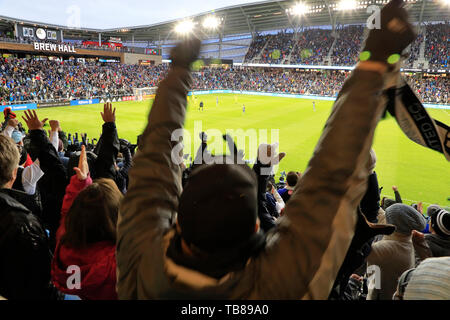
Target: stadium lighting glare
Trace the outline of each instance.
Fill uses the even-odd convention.
[[[442,3],[447,6],[450,6],[450,0],[441,0]]]
[[[203,24],[202,24],[205,29],[215,29],[219,27],[220,23],[220,19],[216,17],[212,16],[209,16],[204,19]]]
[[[354,0],[341,0],[338,5],[338,10],[342,10],[344,11],[356,9],[357,5],[356,1]]]
[[[191,32],[193,30],[194,26],[194,22],[189,20],[185,20],[178,23],[175,27],[175,32],[179,34],[187,34]]]
[[[292,7],[290,11],[293,15],[303,15],[308,12],[308,8],[309,9],[304,3],[298,3]]]

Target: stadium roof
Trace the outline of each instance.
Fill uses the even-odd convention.
[[[339,0],[303,0],[304,4],[309,7],[309,12],[302,16],[295,16],[286,12],[299,2],[292,0],[285,0],[275,1],[271,0],[222,8],[188,17],[144,26],[125,27],[110,29],[98,29],[84,28],[74,29],[63,26],[23,20],[0,16],[0,26],[10,25],[16,23],[28,24],[64,30],[64,38],[97,39],[99,33],[106,37],[119,37],[124,41],[131,41],[132,37],[136,41],[147,41],[172,40],[178,37],[174,30],[175,26],[182,20],[190,20],[200,23],[207,16],[214,15],[222,19],[221,34],[226,35],[241,34],[274,30],[298,28],[304,26],[332,25],[333,23],[350,24],[365,23],[370,14],[366,11],[369,5],[376,5],[380,6],[387,2],[386,0],[357,0],[357,9],[342,11],[337,9],[339,5]],[[411,19],[416,22],[425,21],[448,21],[450,17],[449,7],[444,7],[444,0],[407,0],[407,7]],[[218,31],[210,35],[217,37]]]

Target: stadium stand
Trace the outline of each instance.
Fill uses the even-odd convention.
[[[448,126],[431,118],[421,102],[440,104],[443,109],[450,105],[448,59],[449,23],[423,23],[417,37],[400,0],[389,2],[380,13],[385,17],[380,31],[365,31],[361,24],[361,10],[342,25],[331,27],[324,24],[335,3],[322,13],[322,4],[312,8],[322,15],[319,25],[297,26],[295,33],[283,27],[293,23],[280,11],[282,0],[228,8],[230,15],[239,15],[226,37],[203,39],[204,47],[197,37],[163,40],[153,27],[164,29],[170,36],[174,22],[119,30],[72,30],[72,36],[86,39],[60,40],[57,44],[74,45],[87,51],[64,53],[35,51],[28,45],[38,40],[12,35],[11,22],[18,33],[17,20],[5,19],[0,36],[0,103],[3,113],[0,129],[0,299],[23,300],[210,299],[288,299],[351,300],[450,299],[450,208],[431,203],[425,211],[422,204],[405,205],[396,186],[391,187],[396,199],[382,197],[378,177],[385,173],[376,171],[377,157],[372,147],[377,124],[387,109],[406,136],[450,161]],[[259,144],[251,167],[231,136],[224,135],[230,155],[210,154],[206,132],[200,132],[197,156],[186,166],[174,135],[184,128],[188,92],[224,90],[307,95],[333,98],[333,107],[304,172],[290,171],[277,183],[272,170],[287,154],[276,151],[277,145]],[[32,103],[129,97],[139,88],[158,88],[144,130],[136,145],[118,137],[121,130],[114,105],[107,101],[103,107],[99,139],[88,140],[80,119],[80,132],[65,132],[62,121],[50,119],[48,132],[40,110],[26,110],[20,120],[10,105]],[[95,32],[115,36],[131,31],[133,37],[159,37],[137,47],[90,43]],[[92,54],[91,49],[108,52],[143,54],[132,59],[105,59],[104,53]],[[402,75],[420,99],[408,94],[408,86],[393,89],[391,81]],[[370,270],[382,268],[382,286],[373,285]],[[147,59],[149,55],[163,56],[170,49],[170,62],[156,63]],[[407,52],[411,53],[400,74],[401,61],[391,61]],[[257,10],[254,21],[247,14],[249,7]],[[275,107],[264,115],[272,120],[271,113],[283,113]],[[420,4],[410,0],[410,6],[416,14]],[[199,62],[199,57],[214,61],[209,66]],[[244,63],[223,63],[227,57]],[[262,23],[261,32],[256,32],[258,20]],[[393,21],[402,28],[388,27]],[[359,52],[370,52],[366,59]]]
[[[133,88],[157,86],[167,73],[167,65],[155,66],[142,66],[137,65],[77,63],[69,62],[0,58],[0,104],[81,99],[103,98],[107,99],[133,95]],[[194,90],[204,90],[225,89],[329,96],[334,97],[340,89],[349,72],[344,70],[325,70],[307,71],[303,69],[296,70],[277,68],[254,68],[250,67],[218,68],[205,67],[201,70],[194,73]],[[450,103],[448,92],[449,78],[438,74],[431,76],[423,76],[418,72],[408,77],[414,87],[425,102],[446,104]]]

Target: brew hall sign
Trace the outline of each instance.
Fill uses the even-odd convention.
[[[34,42],[34,49],[37,51],[46,51],[64,53],[76,53],[74,46],[71,45],[61,44],[48,43]]]

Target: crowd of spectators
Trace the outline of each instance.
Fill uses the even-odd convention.
[[[449,69],[450,55],[450,23],[447,21],[446,23],[434,24],[430,24],[426,26],[426,38],[425,57],[429,64],[429,68],[445,69]]]
[[[246,56],[243,62],[255,62],[276,64],[280,63],[293,64],[322,65],[328,54],[334,40],[331,29],[306,29],[299,32],[296,41],[294,33],[281,32],[276,35],[271,35],[257,36],[253,41],[250,46]],[[361,48],[364,31],[364,25],[349,25],[345,26],[338,26],[335,31],[336,37],[336,42],[330,55],[332,65],[341,66],[353,66],[357,62],[359,52]],[[429,61],[429,68],[434,69],[448,69],[450,32],[450,25],[447,21],[446,23],[432,24],[425,25],[426,40],[425,41],[425,59]],[[415,61],[419,59],[420,48],[424,40],[424,34],[421,33],[411,45],[408,58],[404,65],[412,68]],[[273,51],[280,50],[281,56],[275,60],[272,56]],[[290,56],[289,60],[283,59]],[[259,55],[261,58],[255,60]]]
[[[167,74],[167,65],[153,66],[146,66],[117,64],[77,63],[69,61],[20,59],[0,58],[0,104],[22,103],[34,101],[52,101],[78,99],[109,98],[133,95],[133,88],[148,87],[155,87]],[[336,96],[349,73],[348,71],[334,70],[317,70],[239,67],[223,69],[205,67],[199,71],[194,73],[194,83],[193,88],[206,90],[221,89],[288,93],[309,95]],[[449,97],[448,93],[449,81],[448,77],[432,76],[422,76],[418,74],[408,75],[409,82],[421,97],[424,102],[443,103],[449,103]]]
[[[253,61],[253,59],[257,57],[261,52],[267,42],[272,36],[273,35],[260,35],[258,34],[252,41],[246,54],[246,55],[243,61],[248,63]]]
[[[381,197],[377,168],[377,157],[372,147],[375,130],[385,107],[382,91],[398,70],[376,60],[360,62],[352,72],[254,69],[208,69],[194,73],[194,87],[191,81],[191,67],[200,53],[200,40],[191,38],[176,46],[171,55],[172,67],[168,70],[157,69],[165,79],[161,81],[144,130],[136,145],[119,138],[121,128],[116,126],[116,108],[107,102],[101,112],[102,132],[98,141],[64,133],[64,124],[55,119],[49,121],[34,110],[25,111],[21,123],[10,107],[4,110],[0,136],[0,299],[33,300],[81,299],[86,300],[145,299],[326,299],[335,300],[450,299],[450,211],[434,203],[425,210],[421,202],[411,205],[403,204],[398,187],[392,186],[396,198]],[[229,135],[223,135],[231,153],[220,155],[209,152],[207,133],[200,133],[200,146],[194,161],[186,167],[182,141],[174,138],[184,126],[188,91],[204,86],[208,89],[226,87],[311,94],[338,95],[304,174],[295,168],[286,175],[286,183],[275,181],[274,167],[289,155],[277,150],[278,144],[259,144],[252,167],[244,161],[244,153]],[[383,57],[401,53],[414,39],[412,26],[401,20],[402,31],[369,37],[366,42],[378,45],[386,38],[392,40],[381,50]],[[47,72],[36,62],[29,62],[33,72],[27,75],[20,60],[12,67],[23,70],[8,72],[7,84],[14,83],[17,72],[22,86],[35,72]],[[396,1],[382,9],[395,19],[405,20],[405,13]],[[96,66],[89,65],[80,73],[71,74],[87,81],[97,71]],[[126,66],[104,71],[107,77],[117,79]],[[37,86],[38,92],[52,88]],[[62,81],[80,83],[73,78]]]
[[[293,33],[280,32],[276,35],[270,36],[267,41],[267,44],[262,51],[259,59],[254,60],[255,63],[274,64],[280,64],[289,56],[295,45],[295,42]]]
[[[327,29],[307,29],[297,35],[298,39],[296,43],[296,48],[291,56],[290,60],[290,64],[322,65],[324,65],[324,60],[327,56],[332,44],[334,40],[331,30]]]
[[[417,92],[422,101],[431,103],[450,104],[450,95],[449,90],[450,84],[450,80],[448,76],[444,76],[430,75],[426,76],[418,75],[413,76],[406,76],[406,79],[414,90]]]
[[[332,65],[345,66],[351,66],[355,65],[359,57],[358,56],[362,44],[363,36],[363,32],[364,28],[360,25],[355,25],[353,26],[345,26],[336,29],[337,39],[331,55],[331,61]]]
[[[404,63],[405,66],[413,68],[414,66],[414,62],[419,58],[420,48],[424,40],[424,36],[421,32],[416,39],[411,45],[408,58]]]
[[[226,89],[251,91],[274,92],[312,95],[335,96],[339,90],[348,72],[329,70],[331,71],[323,71],[285,70],[277,68],[237,68],[225,70],[211,68],[198,72],[194,74],[194,88],[210,90],[213,89]]]
[[[68,99],[121,96],[133,94],[133,88],[156,86],[164,74],[165,67],[151,67],[113,63],[109,64],[89,63],[78,63],[73,61],[43,60],[0,58],[0,103],[35,101],[47,101],[63,99]]]

